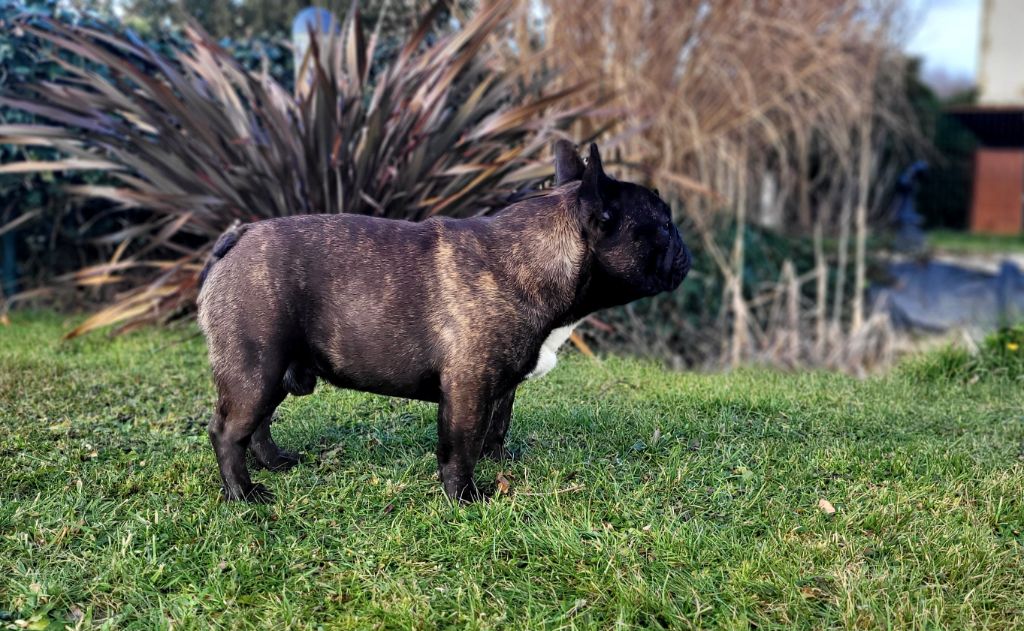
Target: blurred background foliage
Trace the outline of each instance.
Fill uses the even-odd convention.
[[[271,37],[284,36],[290,31],[292,20],[299,11],[310,6],[325,8],[337,16],[343,16],[349,11],[351,4],[348,0],[322,0],[314,2],[295,0],[232,0],[219,2],[206,0],[127,0],[118,4],[124,25],[135,30],[145,37],[179,26],[193,19],[208,32],[218,38],[247,39],[257,36]],[[366,24],[375,24],[381,19],[383,32],[396,36],[418,20],[430,7],[430,0],[390,0],[386,2],[361,2],[360,11]],[[97,9],[106,14],[113,14],[112,0],[97,2],[78,0],[75,4],[82,10]],[[463,11],[471,9],[473,3],[462,0],[458,6]]]
[[[22,287],[37,288],[61,274],[69,272],[95,259],[103,252],[82,239],[80,227],[104,209],[105,204],[94,202],[79,203],[63,190],[65,185],[100,182],[103,177],[97,173],[73,173],[59,177],[52,173],[0,174],[0,225],[20,221],[3,235],[4,254],[14,251],[17,255],[19,277],[18,282]],[[59,65],[43,57],[37,47],[26,45],[24,33],[15,26],[15,20],[28,14],[55,17],[62,20],[113,24],[117,21],[108,13],[85,14],[61,8],[56,2],[23,3],[19,1],[3,0],[0,6],[0,89],[8,90],[15,84],[34,81],[52,81],[64,74]],[[34,160],[52,160],[60,157],[54,149],[42,147],[0,144],[0,164]],[[0,120],[4,124],[31,124],[37,119],[30,113],[0,106]],[[9,295],[15,289],[13,269],[6,269],[0,289]]]
[[[681,291],[600,315],[583,328],[587,339],[601,348],[653,355],[679,367],[767,360],[782,365],[826,365],[861,370],[888,357],[890,331],[873,321],[863,297],[889,223],[895,178],[914,159],[926,158],[933,166],[918,201],[929,225],[956,226],[966,213],[972,138],[941,111],[947,104],[920,81],[918,64],[900,51],[900,3],[874,0],[740,2],[573,0],[483,3],[361,2],[359,16],[311,62],[324,73],[296,92],[288,32],[299,2],[159,0],[75,1],[0,0],[0,95],[49,105],[45,114],[2,106],[0,228],[8,245],[16,234],[19,300],[47,298],[73,307],[106,306],[87,328],[114,323],[128,327],[190,314],[195,270],[217,233],[234,220],[319,209],[409,217],[486,212],[535,189],[550,171],[544,149],[559,135],[581,142],[599,137],[619,176],[657,186],[670,202],[699,261]],[[162,105],[140,93],[120,64],[134,65],[159,82],[174,85],[171,67],[196,89],[180,103],[217,114],[211,137],[167,117]],[[171,147],[182,159],[170,184],[158,175],[169,163],[152,158],[152,145]],[[103,170],[37,168],[67,157],[114,163]],[[47,27],[37,31],[44,15],[58,23],[92,30],[84,38]],[[103,109],[116,103],[132,111],[112,132]],[[197,167],[233,174],[219,184],[194,175]],[[10,125],[53,125],[63,130],[33,135]],[[353,5],[338,0],[322,4],[344,20]],[[358,142],[373,130],[384,134],[375,153]],[[288,163],[301,163],[305,190],[296,190]],[[256,145],[237,146],[244,129]],[[171,61],[162,70],[150,55]]]
[[[212,242],[232,223],[290,214],[348,212],[417,219],[440,213],[460,215],[491,211],[534,191],[552,167],[536,160],[560,125],[590,108],[584,104],[555,109],[576,87],[552,85],[553,72],[533,50],[501,51],[499,41],[515,2],[499,0],[456,22],[456,7],[435,3],[413,30],[388,35],[382,16],[369,29],[358,10],[348,11],[335,32],[316,38],[301,61],[299,85],[274,75],[270,59],[253,69],[248,47],[217,39],[193,21],[165,37],[147,42],[132,31],[100,23],[32,16],[15,25],[24,46],[55,62],[65,74],[57,80],[17,80],[0,99],[2,105],[35,115],[44,123],[0,127],[0,139],[15,145],[51,147],[66,159],[7,163],[0,173],[103,170],[110,182],[64,186],[66,191],[115,204],[100,216],[115,225],[92,240],[114,247],[108,259],[81,268],[65,278],[80,286],[116,289],[115,300],[70,334],[75,335],[114,323],[129,328],[190,313],[197,289],[196,274]]]
[[[109,299],[108,292],[54,294],[47,285],[53,280],[111,255],[117,245],[96,241],[93,237],[110,232],[114,225],[107,216],[113,207],[108,201],[77,196],[68,192],[67,187],[100,184],[110,181],[103,173],[86,171],[0,174],[0,227],[21,220],[4,234],[5,251],[17,253],[18,279],[10,271],[2,280],[0,294],[12,295],[16,288],[54,297],[65,307]],[[64,24],[101,28],[118,34],[131,28],[116,17],[109,2],[68,4],[50,0],[0,0],[0,93],[10,93],[19,85],[67,78],[67,71],[47,56],[55,52],[53,46],[32,36],[17,24],[50,17]],[[293,81],[293,59],[284,37],[253,37],[239,39],[222,38],[220,42],[245,67],[256,70],[266,65],[270,73],[289,88]],[[33,161],[51,161],[61,157],[55,149],[42,146],[0,144],[0,164]],[[169,55],[186,43],[179,28],[156,29],[140,21],[149,44],[162,54]],[[0,124],[32,124],[40,121],[34,114],[0,105]],[[92,63],[89,70],[109,79],[110,68]]]

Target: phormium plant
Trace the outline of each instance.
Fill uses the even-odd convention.
[[[190,309],[197,289],[196,275],[214,239],[234,221],[250,221],[289,214],[351,212],[418,220],[439,213],[461,215],[484,212],[534,188],[550,170],[533,159],[551,142],[550,130],[587,111],[588,105],[557,111],[558,102],[577,92],[575,86],[548,94],[545,59],[520,50],[521,63],[510,69],[495,46],[515,2],[500,0],[480,9],[462,28],[427,44],[427,35],[444,3],[438,2],[389,63],[372,73],[379,29],[366,38],[354,5],[337,33],[316,37],[299,69],[303,79],[292,93],[267,73],[249,71],[195,24],[186,30],[187,43],[170,59],[132,36],[50,22],[23,25],[32,35],[85,62],[78,65],[52,54],[67,78],[24,84],[0,96],[0,104],[36,115],[54,125],[0,125],[0,143],[51,147],[64,157],[58,161],[3,164],[0,171],[99,169],[109,172],[116,184],[75,186],[74,193],[117,202],[122,221],[119,229],[102,237],[117,247],[110,261],[78,270],[69,280],[86,285],[118,284],[126,288],[117,300],[68,334],[73,336],[118,322],[122,329],[166,320]],[[109,69],[106,76],[89,70],[91,64]]]

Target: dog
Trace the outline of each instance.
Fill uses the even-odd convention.
[[[275,218],[234,227],[219,238],[202,272],[197,318],[206,338],[218,400],[207,430],[219,464],[224,499],[266,502],[274,497],[266,487],[252,482],[245,462],[247,448],[260,466],[273,471],[288,469],[300,459],[276,446],[270,431],[272,413],[287,395],[311,395],[319,378],[339,387],[438,403],[438,468],[445,493],[454,500],[471,501],[480,497],[472,475],[480,457],[503,458],[516,389],[525,379],[542,376],[556,365],[556,351],[579,321],[595,311],[676,289],[689,271],[691,258],[666,203],[655,193],[635,183],[618,181],[605,174],[597,145],[591,145],[586,166],[570,141],[555,144],[555,186],[488,216],[459,219],[436,217],[418,223],[350,214],[308,215]]]

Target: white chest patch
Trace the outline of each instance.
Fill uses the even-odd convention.
[[[557,365],[557,351],[570,336],[572,332],[579,322],[573,324],[553,329],[549,335],[543,343],[539,352],[536,364],[532,371],[525,377],[528,379],[543,377]]]

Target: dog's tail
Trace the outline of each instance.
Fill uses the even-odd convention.
[[[217,240],[199,276],[199,285],[201,288],[214,264],[225,256],[230,249],[235,245],[247,229],[249,224],[241,224],[236,220]]]

